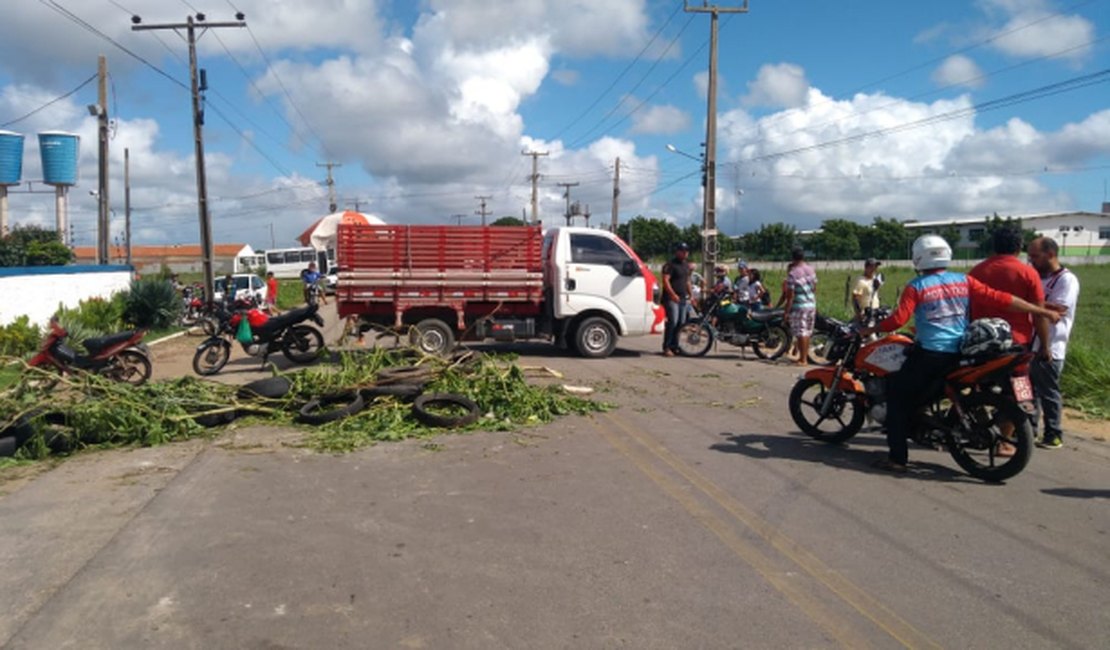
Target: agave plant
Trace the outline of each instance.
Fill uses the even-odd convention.
[[[182,302],[173,286],[168,282],[156,277],[138,279],[132,283],[125,300],[124,320],[138,328],[155,329],[163,329],[172,326],[178,319],[182,306]]]

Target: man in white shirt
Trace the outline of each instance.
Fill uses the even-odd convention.
[[[868,258],[865,262],[863,275],[856,278],[852,291],[852,301],[856,322],[865,324],[865,317],[868,309],[876,309],[880,306],[879,295],[879,288],[882,283],[876,274],[881,263],[876,258]]]
[[[1050,340],[1047,345],[1039,337],[1034,344],[1034,350],[1038,353],[1031,367],[1031,376],[1037,400],[1038,411],[1035,423],[1039,424],[1043,411],[1044,427],[1043,439],[1037,445],[1042,448],[1055,449],[1063,446],[1061,424],[1062,400],[1060,389],[1060,379],[1066,356],[1067,345],[1073,323],[1080,288],[1078,278],[1059,263],[1059,247],[1053,239],[1040,236],[1029,244],[1028,255],[1030,263],[1041,275],[1046,305],[1063,305],[1068,309],[1056,324],[1050,326]]]
[[[747,304],[749,289],[749,271],[747,263],[743,260],[739,260],[737,264],[738,274],[733,284],[735,299],[739,304]]]

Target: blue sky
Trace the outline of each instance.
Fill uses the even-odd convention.
[[[211,87],[205,134],[216,239],[261,245],[284,245],[328,208],[319,161],[335,160],[339,200],[394,222],[453,223],[455,213],[476,223],[477,195],[490,195],[494,216],[520,215],[529,198],[527,148],[552,152],[540,162],[541,215],[547,224],[562,221],[562,182],[579,182],[571,197],[589,205],[597,223],[609,218],[614,158],[622,160],[622,220],[641,214],[687,223],[701,217],[698,163],[667,151],[668,142],[696,156],[704,139],[707,16],[686,13],[672,0],[422,0],[325,0],[317,2],[246,0],[16,0],[0,30],[0,125],[20,117],[76,87],[95,72],[96,54],[107,54],[112,74],[113,209],[122,216],[122,148],[131,148],[136,242],[196,241],[196,212],[188,94],[170,80],[62,14],[68,11],[180,82],[187,81],[184,42],[174,34],[132,33],[128,14],[138,12],[146,23],[180,21],[199,10],[218,21],[244,10],[250,30],[225,30],[204,35],[199,53]],[[1110,172],[1110,76],[1095,76],[1083,87],[986,111],[977,106],[1110,69],[1110,0],[991,0],[909,3],[872,0],[775,2],[752,0],[749,13],[721,18],[718,178],[719,223],[729,233],[780,220],[808,229],[831,217],[869,221],[877,215],[907,219],[1099,209]],[[27,134],[61,128],[83,134],[82,181],[70,198],[77,242],[93,242],[96,126],[84,108],[96,98],[94,84],[6,128]],[[12,194],[13,222],[53,223],[50,196]],[[29,137],[24,178],[38,178],[37,148]]]

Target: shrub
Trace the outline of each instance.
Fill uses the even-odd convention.
[[[0,237],[0,267],[65,265],[72,261],[73,253],[63,242],[56,231],[44,229],[38,226],[15,226],[7,236]]]
[[[170,283],[157,277],[151,277],[134,281],[126,295],[123,316],[125,321],[137,327],[147,329],[164,329],[172,326],[178,319],[182,306],[181,300]]]
[[[0,328],[0,356],[23,356],[36,350],[41,340],[42,333],[38,327],[31,324],[28,316],[24,315],[19,317],[11,323]]]

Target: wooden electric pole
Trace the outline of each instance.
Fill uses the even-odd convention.
[[[619,222],[619,207],[620,185],[620,169],[621,165],[619,156],[615,161],[615,171],[613,188],[612,207],[610,230],[613,234],[617,233]]]
[[[107,64],[105,55],[99,55],[98,60],[98,102],[96,108],[98,127],[98,209],[97,232],[97,264],[105,265],[110,263],[109,239],[110,235],[109,170],[109,120],[107,100]],[[64,223],[60,226],[64,237]]]
[[[475,211],[475,214],[480,215],[481,219],[481,225],[485,227],[487,220],[487,216],[491,215],[492,211],[487,211],[487,200],[493,198],[492,195],[482,195],[474,197],[480,201],[480,209]]]
[[[205,83],[201,83],[198,73],[196,49],[197,33],[199,29],[201,37],[208,29],[221,28],[246,28],[243,12],[237,12],[235,22],[206,22],[205,14],[188,15],[185,23],[172,23],[153,25],[141,25],[141,17],[132,15],[132,31],[165,30],[172,30],[180,34],[183,29],[188,46],[192,102],[194,141],[202,263],[206,295],[210,297],[214,295],[214,246],[212,238],[211,217],[208,210],[206,175],[204,153],[203,130],[204,119],[202,91],[207,90],[206,76],[202,70],[199,75],[204,77]]]
[[[529,178],[531,182],[531,222],[534,225],[539,223],[538,214],[538,182],[540,178],[538,171],[538,157],[543,156],[548,156],[549,152],[546,151],[542,152],[530,151],[524,150],[521,154],[532,158],[532,173]]]
[[[332,172],[333,168],[342,167],[342,163],[329,162],[324,163],[316,163],[316,167],[327,167],[327,183],[329,202],[329,215],[337,212],[338,205],[336,198],[335,184]]]
[[[703,202],[703,246],[704,278],[712,278],[718,251],[715,202],[716,182],[717,82],[718,70],[718,41],[719,15],[723,13],[727,14],[748,13],[748,0],[744,0],[741,7],[722,7],[710,4],[705,0],[702,6],[690,6],[689,0],[684,0],[684,11],[691,13],[709,13],[711,18],[711,26],[707,92],[707,110],[705,156],[705,182]]]

